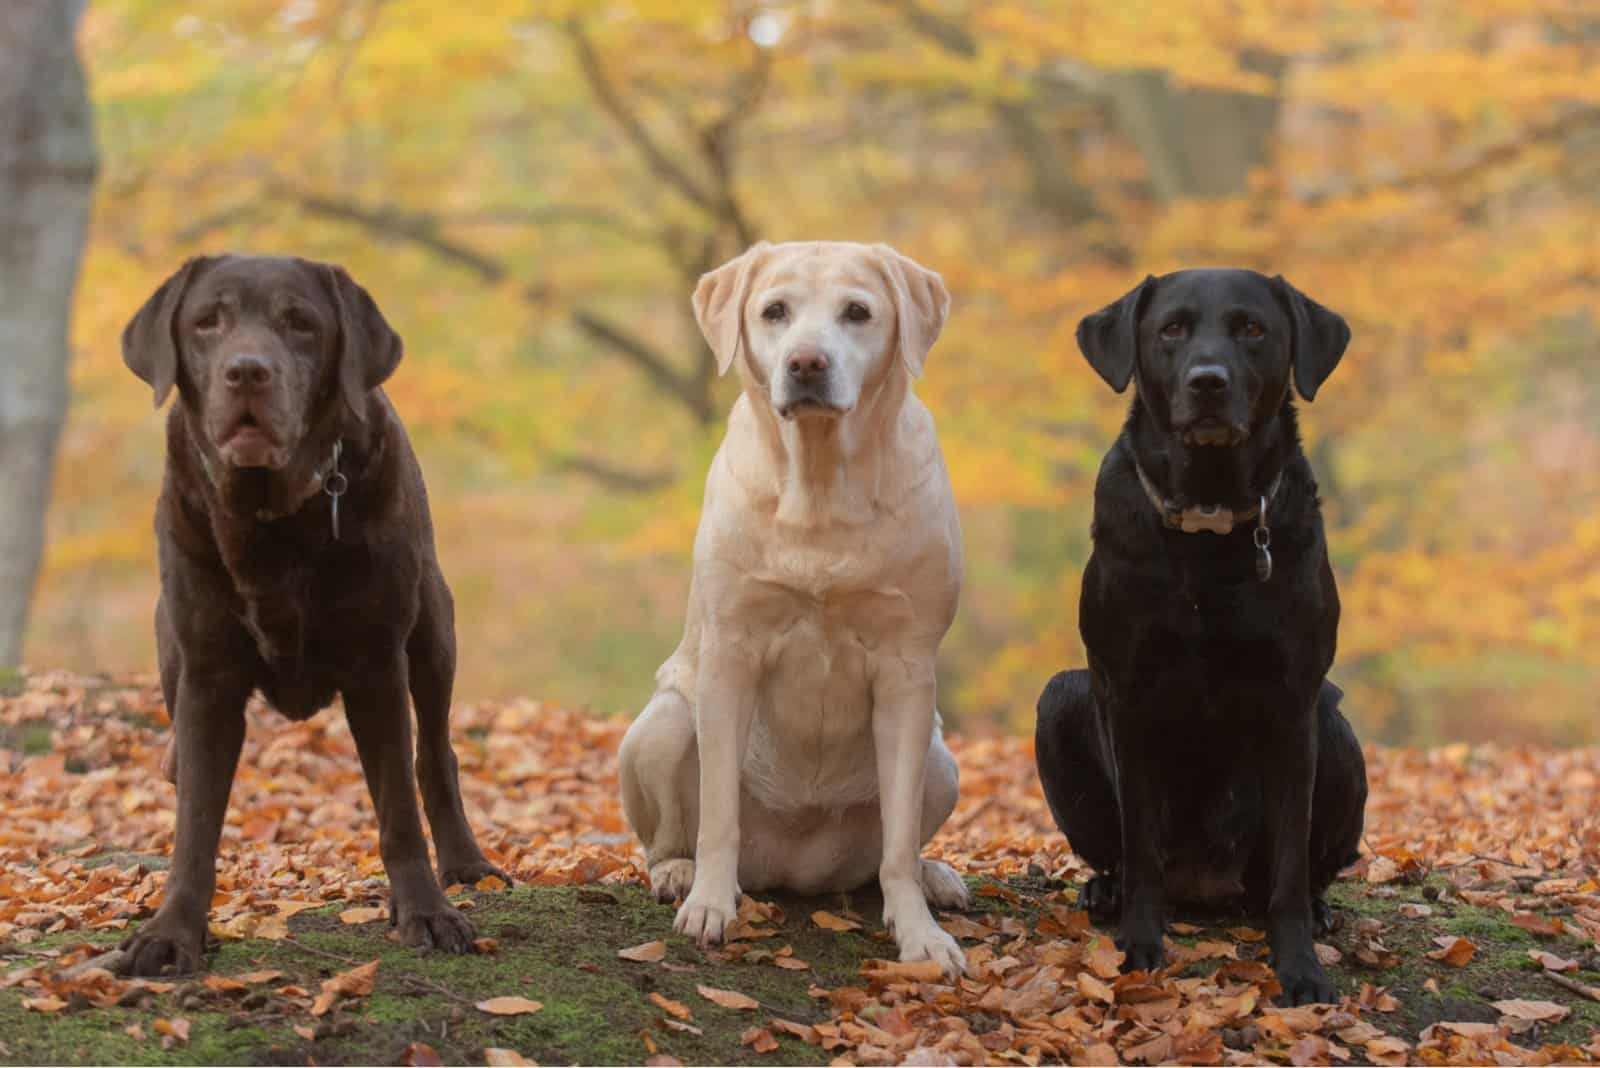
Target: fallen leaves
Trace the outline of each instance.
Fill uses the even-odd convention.
[[[658,992],[651,992],[648,996],[648,1000],[670,1016],[676,1019],[686,1021],[692,1018],[691,1010],[683,1003],[673,1000]]]
[[[343,999],[369,995],[373,989],[379,964],[378,960],[374,960],[337,974],[322,983],[321,989],[310,1009],[312,1016],[324,1015]]]
[[[514,1016],[531,1014],[539,1012],[544,1008],[543,1003],[520,996],[499,996],[477,1002],[475,1006],[479,1011],[496,1016]]]
[[[1526,1031],[1539,1024],[1559,1022],[1571,1014],[1571,1008],[1549,1001],[1518,999],[1494,1001],[1493,1006],[1510,1025],[1514,1034]]]
[[[659,962],[665,959],[667,949],[665,941],[659,940],[645,943],[617,951],[617,956],[622,959],[634,962],[647,963]]]
[[[816,910],[811,917],[812,921],[817,927],[827,930],[838,932],[858,930],[862,925],[854,920],[839,917],[830,912],[822,910]]]
[[[1472,961],[1476,953],[1477,946],[1467,938],[1446,935],[1437,937],[1433,940],[1438,948],[1425,954],[1428,958],[1441,961],[1453,967],[1463,967]]]
[[[705,985],[697,985],[696,990],[703,998],[726,1009],[741,1011],[756,1010],[761,1004],[755,999],[737,991],[710,987]]]
[[[386,919],[388,915],[387,909],[380,907],[357,907],[340,911],[339,920],[343,923],[349,925],[359,925]]]

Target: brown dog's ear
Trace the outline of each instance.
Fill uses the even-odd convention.
[[[884,271],[895,301],[900,357],[913,377],[920,378],[929,352],[941,333],[950,309],[951,298],[941,276],[885,244],[878,244],[873,248],[881,257]]]
[[[1341,316],[1306,296],[1279,275],[1272,279],[1279,299],[1288,311],[1293,328],[1292,361],[1294,382],[1297,392],[1308,402],[1313,400],[1318,389],[1337,366],[1351,338],[1351,331]]]
[[[195,257],[189,259],[152,294],[124,328],[121,340],[123,358],[126,366],[153,389],[154,407],[160,407],[177,382],[180,349],[177,335],[177,315],[188,287],[211,261],[211,257]]]
[[[1080,349],[1090,364],[1117,394],[1124,391],[1133,375],[1137,359],[1139,322],[1149,295],[1153,290],[1156,279],[1148,275],[1139,285],[1115,302],[1083,318],[1077,327],[1076,336]]]
[[[366,397],[392,374],[402,357],[403,347],[400,337],[390,326],[369,293],[352,279],[341,266],[322,265],[338,312],[340,332],[338,371],[340,389],[346,404],[359,421],[365,419]]]
[[[725,374],[733,363],[742,343],[743,332],[742,317],[755,269],[764,261],[772,245],[761,240],[735,258],[701,277],[692,298],[693,308],[697,322],[716,359],[718,375]]]

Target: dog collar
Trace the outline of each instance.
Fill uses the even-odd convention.
[[[1259,581],[1266,582],[1271,578],[1273,566],[1270,550],[1271,532],[1266,521],[1267,511],[1281,484],[1282,470],[1260,496],[1256,505],[1238,511],[1215,505],[1208,507],[1192,506],[1182,510],[1163,496],[1136,460],[1135,466],[1141,484],[1148,498],[1155,507],[1165,527],[1190,534],[1204,532],[1222,535],[1230,534],[1236,525],[1254,519],[1257,523],[1252,537],[1257,550],[1256,570]]]
[[[349,489],[349,480],[339,469],[342,452],[342,439],[335,439],[329,459],[312,471],[312,480],[330,499],[331,525],[334,542],[340,541],[340,522],[339,505],[340,499]],[[215,466],[205,451],[197,446],[195,450],[204,475],[214,491],[220,485]],[[261,522],[272,522],[292,513],[282,513],[267,509],[258,509],[254,517]]]

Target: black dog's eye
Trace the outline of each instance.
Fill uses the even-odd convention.
[[[1264,337],[1265,332],[1262,324],[1254,320],[1247,320],[1239,327],[1239,336],[1248,340],[1258,340]]]
[[[1188,328],[1186,324],[1180,321],[1174,320],[1162,326],[1160,336],[1163,340],[1174,341],[1181,340],[1188,335]]]
[[[204,332],[214,331],[221,326],[221,315],[217,309],[210,309],[195,320],[194,325],[197,330]]]
[[[767,306],[762,313],[763,320],[774,323],[783,321],[787,316],[787,308],[783,301],[775,301]]]
[[[291,309],[284,314],[283,321],[286,328],[297,333],[314,333],[315,325],[311,319],[301,312]]]
[[[870,310],[864,305],[859,302],[851,302],[846,305],[842,316],[846,321],[854,323],[863,323],[871,320],[872,316]]]

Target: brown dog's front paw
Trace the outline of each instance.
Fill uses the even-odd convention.
[[[498,878],[508,887],[514,885],[514,880],[505,872],[481,856],[464,862],[442,864],[439,871],[439,881],[441,886],[448,887],[459,884],[467,886],[474,886],[483,879],[492,876]]]
[[[121,974],[135,976],[156,976],[192,973],[201,970],[204,961],[205,923],[204,916],[197,922],[170,918],[159,913],[121,943],[123,957],[116,970]]]
[[[425,908],[399,911],[397,926],[400,942],[424,951],[435,951],[461,954],[473,952],[477,934],[471,922],[459,911],[442,900],[439,904]]]

